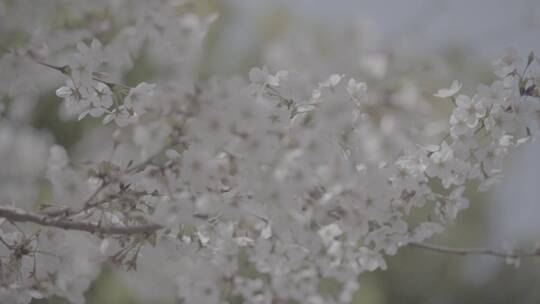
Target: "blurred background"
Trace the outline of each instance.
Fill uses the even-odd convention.
[[[477,84],[492,82],[491,62],[508,47],[514,47],[523,57],[532,50],[540,54],[540,0],[406,0],[366,1],[344,0],[329,1],[317,0],[249,0],[200,0],[196,2],[198,13],[218,12],[220,16],[209,33],[199,71],[202,79],[212,76],[246,75],[251,67],[266,64],[272,69],[287,68],[273,63],[289,62],[296,68],[308,68],[315,73],[346,73],[357,52],[383,56],[380,62],[369,67],[376,76],[384,77],[386,61],[392,60],[406,62],[401,75],[414,78],[421,90],[429,93],[448,86],[454,78],[463,81],[465,93],[473,93]],[[468,257],[447,255],[413,248],[402,248],[397,256],[388,258],[388,270],[365,274],[360,281],[361,289],[353,303],[394,303],[540,303],[540,259],[522,260],[520,267],[508,266],[504,260],[485,256]],[[540,161],[540,146],[538,142],[523,147],[509,159],[503,183],[488,194],[468,193],[472,207],[465,211],[447,232],[432,241],[435,243],[458,247],[485,247],[502,248],[506,246],[531,247],[540,241]],[[107,270],[93,285],[88,294],[88,303],[141,303]],[[63,121],[58,127],[52,120],[56,102],[45,103],[35,124],[51,130],[57,140],[67,147],[74,145],[83,132]],[[303,55],[306,47],[314,48],[319,57],[305,59]],[[447,117],[448,109],[433,102],[441,117]],[[127,76],[135,78],[145,70],[138,70]],[[59,298],[52,303],[64,303]],[[51,303],[46,301],[33,301],[37,303]]]

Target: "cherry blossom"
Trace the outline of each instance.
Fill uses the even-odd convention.
[[[434,95],[434,96],[442,98],[448,98],[453,96],[458,93],[461,88],[462,88],[462,84],[459,81],[455,80],[454,80],[451,85],[450,88],[445,89],[441,89],[437,92]]]
[[[236,77],[199,77],[203,40],[216,15],[200,16],[187,1],[51,1],[36,14],[45,17],[60,7],[79,16],[92,16],[97,11],[106,10],[98,24],[81,20],[76,26],[55,28],[46,17],[29,20],[30,29],[47,28],[38,39],[47,42],[49,51],[33,55],[25,51],[0,55],[0,65],[7,75],[22,75],[0,79],[0,93],[15,97],[19,80],[56,93],[67,119],[79,118],[85,124],[78,143],[64,148],[53,134],[35,130],[30,121],[6,115],[0,122],[0,159],[6,159],[0,178],[0,301],[28,303],[32,300],[57,295],[75,303],[85,303],[85,293],[104,267],[112,268],[135,293],[158,298],[167,295],[185,303],[226,303],[236,296],[248,303],[300,302],[305,303],[349,303],[359,289],[358,276],[365,272],[387,269],[386,257],[400,253],[401,246],[431,247],[425,242],[451,224],[470,205],[465,189],[483,191],[501,181],[504,161],[516,147],[533,140],[538,133],[539,105],[534,52],[525,65],[517,52],[512,50],[493,63],[497,79],[490,85],[479,85],[471,95],[458,94],[463,85],[455,79],[449,88],[426,94],[413,76],[401,79],[405,59],[351,45],[341,54],[319,54],[314,46],[317,40],[306,35],[278,37],[263,55],[262,66]],[[20,0],[0,7],[0,24],[16,24],[17,14],[10,14],[11,9],[31,10],[36,4],[29,0]],[[432,96],[451,99],[452,113],[442,121],[435,119]],[[126,75],[147,70],[135,58],[143,53],[156,73],[143,73],[134,84]],[[13,102],[33,108],[41,97],[39,92]],[[333,280],[339,290],[331,296],[318,288],[324,280]],[[331,37],[336,45],[347,45],[349,35]],[[426,219],[411,221],[415,210],[430,213]],[[23,49],[40,49],[31,41],[23,43]]]

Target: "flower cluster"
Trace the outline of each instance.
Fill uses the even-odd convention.
[[[10,114],[0,127],[0,156],[10,175],[14,166],[39,155],[39,162],[9,180],[33,189],[29,195],[8,195],[3,191],[0,212],[0,302],[21,303],[56,294],[75,303],[84,303],[84,293],[104,265],[114,266],[128,283],[146,286],[137,289],[147,296],[169,287],[184,303],[230,303],[236,298],[248,303],[272,303],[291,300],[304,303],[349,303],[358,289],[357,276],[364,272],[387,268],[384,256],[396,254],[399,248],[411,243],[419,243],[444,230],[469,203],[464,194],[467,187],[481,192],[501,179],[502,163],[511,150],[536,136],[540,107],[534,53],[525,63],[512,51],[493,63],[498,79],[489,86],[481,85],[471,97],[460,93],[462,85],[456,81],[433,95],[453,106],[445,134],[429,134],[425,119],[410,119],[420,112],[430,113],[429,101],[412,81],[397,84],[384,76],[392,69],[384,54],[362,54],[362,64],[340,74],[285,70],[270,73],[273,67],[253,68],[246,79],[241,77],[200,79],[194,69],[202,40],[214,16],[201,17],[189,11],[191,7],[182,1],[136,1],[104,2],[113,14],[98,13],[100,5],[76,0],[71,4],[79,16],[94,16],[85,27],[34,38],[43,42],[64,35],[63,45],[74,53],[68,56],[62,47],[45,56],[32,55],[33,40],[0,57],[0,66],[30,79],[37,71],[56,73],[66,81],[55,93],[81,121],[103,116],[102,123],[115,122],[113,129],[97,126],[85,135],[73,153],[49,140],[39,141],[34,131],[15,131],[16,120]],[[164,72],[147,81],[132,87],[120,83],[121,75],[136,68],[134,52],[147,50]],[[22,0],[6,4],[7,11],[27,10],[32,1]],[[337,292],[328,292],[318,287],[327,280],[339,287]],[[416,213],[428,214],[416,222],[409,219]],[[53,85],[45,79],[36,82],[50,89]],[[0,93],[13,86],[0,82]]]
[[[103,123],[106,124],[114,120],[118,126],[123,127],[130,123],[134,123],[139,117],[145,113],[152,96],[155,85],[142,82],[133,88],[119,84],[109,82],[100,78],[98,69],[102,63],[102,44],[94,38],[89,46],[82,42],[77,44],[78,53],[73,56],[73,61],[68,65],[57,68],[69,77],[66,81],[66,85],[56,90],[56,95],[64,100],[67,107],[79,112],[79,120],[83,119],[88,114],[93,117],[100,117],[104,115]]]

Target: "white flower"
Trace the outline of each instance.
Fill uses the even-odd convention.
[[[90,98],[93,107],[99,107],[108,108],[112,106],[113,104],[113,94],[108,85],[105,84],[101,82],[98,82],[94,88],[94,91]]]
[[[455,80],[454,80],[451,85],[450,88],[440,89],[436,94],[435,92],[434,96],[442,98],[448,98],[453,96],[462,88],[462,84],[459,81]]]
[[[149,105],[152,100],[150,99],[153,95],[153,91],[155,87],[155,84],[150,84],[143,82],[137,85],[136,87],[131,89],[128,95],[124,100],[124,106],[128,109],[132,110],[140,116],[146,113],[146,109]]]
[[[452,170],[453,152],[448,144],[444,141],[441,145],[440,150],[432,153],[430,157],[430,161],[427,166],[426,170],[426,174],[430,177],[438,177],[442,180],[445,180],[451,177]]]
[[[450,118],[450,133],[453,138],[459,137],[465,135],[469,133],[471,133],[471,129],[463,118],[461,118],[456,115],[452,115]]]
[[[482,84],[478,86],[477,90],[477,94],[486,107],[490,107],[493,105],[502,104],[504,99],[508,94],[508,89],[505,88],[502,81],[494,81],[491,86],[484,85]]]
[[[258,85],[263,86],[267,85],[276,87],[279,86],[280,79],[288,76],[288,71],[279,71],[274,75],[269,74],[269,71],[265,65],[262,69],[257,67],[252,68],[249,73],[249,80],[254,84]]]
[[[66,106],[70,107],[74,106],[83,107],[89,106],[90,102],[89,98],[91,94],[87,88],[79,86],[70,79],[66,80],[66,85],[56,90],[56,95],[59,97],[64,99]]]
[[[412,233],[412,241],[417,242],[421,242],[432,237],[435,234],[441,233],[444,231],[444,227],[440,224],[435,222],[424,222],[414,229]]]
[[[173,160],[180,160],[181,158],[181,154],[177,151],[174,149],[167,149],[165,153],[168,159]]]
[[[73,84],[74,83],[70,80],[67,81],[66,86],[60,87],[60,88],[56,90],[56,94],[58,97],[66,99],[71,98],[75,98],[77,95],[77,91]]]
[[[518,96],[512,96],[507,99],[510,106],[513,111],[514,116],[515,120],[516,126],[519,126],[518,132],[522,132],[519,136],[527,137],[538,133],[538,125],[539,119],[538,113],[540,113],[540,104],[537,100],[530,98],[522,98]]]
[[[100,117],[106,113],[112,113],[108,110],[113,104],[113,98],[112,93],[108,86],[104,83],[98,82],[92,89],[92,91],[87,98],[87,102],[89,107],[81,112],[78,118],[79,121],[89,114],[93,117]]]
[[[78,119],[78,120],[82,120],[84,118],[89,114],[91,116],[95,118],[100,117],[104,114],[108,112],[106,109],[102,108],[87,108],[89,109],[85,110],[79,114]]]
[[[490,131],[492,137],[497,138],[501,137],[505,134],[513,133],[516,129],[517,125],[516,123],[515,114],[506,111],[499,106],[494,106],[491,110],[489,114],[484,121],[486,129]]]
[[[367,85],[363,82],[356,82],[356,80],[352,78],[348,81],[347,87],[347,91],[350,97],[355,100],[358,101],[362,100],[366,97],[367,93]]]
[[[403,157],[396,161],[395,166],[391,166],[390,169],[392,173],[391,175],[391,179],[394,186],[406,190],[413,190],[417,188],[419,183],[423,182],[422,175],[418,175],[423,169],[421,165],[417,163],[413,160]]]
[[[94,38],[88,47],[84,42],[79,42],[77,45],[77,50],[80,52],[75,55],[76,60],[79,63],[84,65],[91,74],[99,67],[99,65],[103,63],[103,58],[102,45],[100,41]]]
[[[486,108],[482,102],[481,103],[475,95],[472,99],[465,95],[459,95],[456,100],[456,104],[457,106],[454,110],[452,116],[455,116],[454,121],[464,121],[469,128],[474,128],[478,125],[479,119],[484,117],[487,111]]]
[[[266,66],[263,66],[262,69],[257,67],[252,68],[249,73],[249,79],[252,83],[261,85],[265,84],[268,78],[269,74],[268,70]]]
[[[505,49],[505,51],[503,56],[497,60],[493,61],[492,66],[493,64],[495,74],[500,77],[503,78],[507,76],[514,71],[521,65],[523,61],[516,50],[512,48]]]
[[[326,88],[334,87],[339,83],[344,76],[345,75],[333,74],[325,81],[321,83],[320,83],[319,87],[328,87]]]
[[[455,157],[461,159],[468,159],[472,150],[477,148],[479,144],[473,130],[469,128],[465,125],[463,128],[467,131],[461,134],[456,134],[456,132],[453,125],[451,128],[451,133],[453,141],[452,142],[451,147],[453,151]],[[456,130],[459,129],[456,125]]]
[[[334,223],[323,227],[319,229],[318,233],[322,239],[324,244],[328,245],[332,242],[336,240],[336,238],[342,234],[344,234],[343,233],[342,229],[338,225]]]
[[[491,145],[482,146],[474,152],[476,159],[480,162],[482,162],[483,170],[489,176],[495,172],[499,172],[502,168],[503,160],[504,156],[506,156],[508,152],[508,148],[500,145],[496,143],[489,144]]]
[[[357,262],[361,269],[369,271],[373,271],[379,268],[386,270],[387,266],[381,254],[375,251],[371,250],[366,247],[362,247],[358,249],[357,258]]]
[[[113,120],[114,120],[116,124],[120,127],[124,127],[128,125],[130,122],[134,122],[136,120],[129,113],[124,106],[120,106],[119,108],[115,109],[112,110],[109,114],[105,116],[103,120],[103,124],[107,124]]]
[[[456,187],[444,201],[443,204],[439,202],[436,210],[439,215],[444,223],[452,223],[456,218],[458,214],[461,210],[466,209],[469,205],[468,199],[464,197],[465,186],[461,186],[460,187]]]

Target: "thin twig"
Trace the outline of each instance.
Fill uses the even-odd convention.
[[[41,65],[58,71],[62,73],[62,74],[66,74],[66,72],[67,66],[58,66],[54,65],[38,60],[35,59],[31,57],[35,62]]]
[[[80,212],[85,211],[93,207],[96,204],[92,203],[92,202],[96,196],[108,186],[108,184],[107,182],[103,180],[101,184],[87,199],[83,204],[83,208]]]
[[[419,248],[437,252],[441,253],[459,255],[463,256],[472,255],[485,255],[497,257],[502,258],[525,258],[540,257],[540,249],[535,249],[537,250],[527,252],[527,251],[514,250],[510,251],[503,251],[487,248],[463,248],[451,247],[427,243],[417,243],[416,242],[407,244],[411,247]]]
[[[31,222],[43,226],[54,227],[66,230],[78,230],[92,233],[129,235],[136,234],[151,233],[164,227],[157,224],[147,224],[136,226],[125,226],[112,224],[108,225],[102,225],[98,223],[90,222],[79,222],[71,220],[51,218],[47,216],[43,215],[28,213],[24,213],[10,208],[0,207],[0,216],[14,222]]]
[[[107,187],[111,184],[103,180],[101,184],[84,202],[82,208],[78,209],[64,208],[60,210],[46,211],[42,212],[42,214],[49,216],[55,217],[60,216],[65,218],[85,212],[92,208],[104,203],[108,201],[91,202]],[[166,145],[146,159],[139,163],[133,166],[126,168],[125,174],[129,174],[134,173],[144,169],[147,165],[151,164],[154,160],[160,156],[168,149],[174,147],[177,143],[174,141]]]

